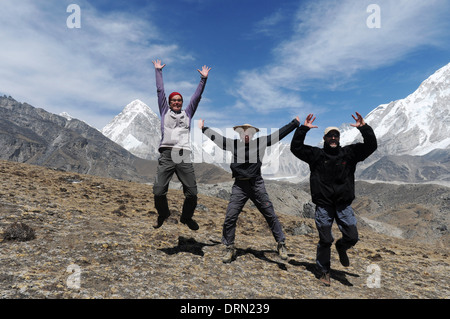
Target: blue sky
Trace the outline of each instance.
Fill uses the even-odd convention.
[[[291,0],[160,0],[149,1],[64,0],[0,0],[0,93],[57,114],[65,111],[100,130],[132,100],[140,99],[157,112],[153,59],[160,59],[165,63],[164,74],[166,92],[179,91],[187,100],[196,88],[200,77],[196,70],[204,64],[212,67],[206,88],[194,120],[205,119],[206,125],[223,130],[238,124],[250,123],[261,128],[279,128],[298,115],[302,122],[308,113],[315,113],[319,129],[309,132],[309,143],[316,144],[320,141],[324,128],[352,122],[351,114],[358,111],[364,116],[380,104],[403,98],[415,90],[432,73],[450,62],[450,0],[342,0],[338,1],[322,0],[307,1]],[[80,7],[81,28],[68,28],[67,19],[74,11],[66,12],[71,3]],[[379,17],[379,28],[368,28],[368,17]],[[366,10],[374,3],[380,12]]]

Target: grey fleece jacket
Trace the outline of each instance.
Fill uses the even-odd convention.
[[[201,80],[188,105],[185,109],[178,113],[171,110],[165,94],[162,73],[162,69],[155,69],[158,102],[161,119],[161,139],[159,147],[159,152],[163,148],[175,148],[179,149],[190,150],[190,136],[191,120],[193,117],[200,101],[204,88],[206,84],[207,78],[201,76]]]

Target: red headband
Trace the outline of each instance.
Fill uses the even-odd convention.
[[[179,95],[183,101],[183,98],[181,94],[177,92],[174,92],[170,94],[169,97],[169,103],[170,101],[174,96]]]

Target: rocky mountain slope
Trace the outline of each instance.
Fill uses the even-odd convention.
[[[450,187],[434,184],[421,184],[366,182],[361,181],[356,184],[356,198],[352,205],[361,223],[367,225],[373,230],[399,238],[412,239],[419,242],[426,242],[439,247],[450,247]]]
[[[331,287],[320,286],[315,274],[315,252],[318,239],[312,219],[278,213],[287,236],[289,260],[283,261],[277,255],[273,238],[259,212],[250,206],[246,207],[239,218],[236,242],[238,250],[237,259],[230,264],[222,264],[221,231],[227,200],[203,195],[199,195],[199,205],[195,215],[201,229],[195,232],[178,222],[182,203],[182,191],[169,190],[169,205],[173,215],[160,229],[153,229],[156,215],[149,185],[49,169],[40,166],[0,161],[0,238],[4,238],[13,223],[23,223],[34,230],[35,238],[28,241],[0,239],[0,298],[125,298],[200,299],[240,299],[248,302],[256,298],[278,298],[287,299],[320,298],[340,299],[355,298],[448,298],[450,294],[450,272],[449,245],[439,246],[378,234],[363,226],[360,231],[360,241],[349,253],[351,264],[347,269],[340,265],[334,247],[332,253]],[[181,309],[170,306],[164,312],[176,315]]]
[[[411,183],[420,182],[428,182],[432,181],[439,182],[450,186],[450,149],[436,149],[429,153],[421,156],[403,155],[386,155],[370,165],[366,164],[366,168],[359,171],[358,178],[365,180],[395,181]]]
[[[406,239],[433,244],[440,247],[450,245],[450,188],[444,185],[370,182],[356,181],[356,198],[352,205],[359,225],[373,231],[393,237]],[[314,219],[315,206],[312,202],[308,183],[293,184],[288,182],[266,181],[266,187],[270,198],[277,212],[288,215]],[[202,194],[228,200],[231,193],[232,182],[204,184],[198,184],[199,192]],[[180,183],[172,183],[171,188],[179,190],[183,189]],[[248,207],[256,208],[250,200],[247,204]]]
[[[70,120],[34,107],[25,103],[18,102],[11,98],[0,97],[0,110],[1,114],[0,127],[0,158],[12,161],[23,162],[81,173],[106,176],[114,178],[144,181],[133,164],[142,161],[115,143],[103,136],[100,132],[81,121],[74,119]]]
[[[61,170],[140,182],[153,182],[156,171],[157,162],[153,160],[145,160],[134,155],[96,130],[80,120],[72,119],[50,113],[42,109],[34,107],[26,103],[21,103],[10,97],[0,97],[0,159],[39,165]],[[230,174],[211,164],[197,163],[195,167],[199,182],[210,182],[225,181],[230,179]]]

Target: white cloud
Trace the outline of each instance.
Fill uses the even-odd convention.
[[[185,66],[196,59],[183,48],[183,42],[171,43],[167,41],[168,37],[152,20],[151,4],[147,1],[145,14],[134,15],[128,10],[120,12],[100,9],[91,5],[92,1],[82,0],[1,0],[0,21],[0,92],[54,113],[65,111],[100,129],[130,101],[139,98],[156,111],[156,93],[152,60],[160,57],[167,66],[164,70],[166,91],[180,91],[186,98],[196,90],[198,72]],[[280,4],[280,9],[255,24],[252,36],[270,36],[271,44],[279,36],[278,44],[273,50],[273,61],[257,69],[242,71],[236,77],[240,79],[234,89],[228,89],[229,79],[215,71],[229,66],[232,61],[219,61],[217,67],[213,67],[213,77],[208,84],[208,93],[220,83],[220,94],[225,87],[226,92],[237,97],[237,104],[224,99],[207,103],[203,100],[201,109],[213,109],[207,116],[212,118],[218,103],[230,112],[218,114],[217,120],[231,123],[236,110],[249,117],[257,112],[265,117],[272,112],[302,115],[300,110],[311,107],[303,98],[302,90],[318,83],[338,87],[353,77],[357,72],[395,63],[419,48],[429,45],[440,45],[440,36],[446,32],[449,1],[384,0],[339,1],[302,1],[297,12],[290,10],[293,3]],[[370,3],[378,3],[381,9],[381,29],[368,29],[365,23],[369,14],[365,10]],[[67,6],[75,1],[81,8],[81,29],[67,29]],[[206,0],[185,0],[201,3]],[[286,25],[291,25],[291,30],[286,31]],[[209,53],[195,52],[196,56]],[[321,113],[316,106],[315,113]]]
[[[329,6],[316,2],[298,13],[298,29],[290,40],[278,47],[276,52],[289,67],[302,72],[302,76],[309,78],[325,78],[336,73],[342,76],[350,76],[359,70],[364,70],[387,65],[400,59],[406,54],[419,47],[426,45],[434,45],[439,35],[448,31],[440,28],[436,23],[439,17],[445,17],[444,12],[450,7],[443,1],[427,1],[405,0],[393,1],[386,0],[376,2],[381,10],[381,29],[372,29],[367,26],[366,21],[370,14],[366,12],[367,7],[372,1],[348,1],[330,2]]]
[[[287,18],[284,12],[280,9],[269,16],[256,23],[255,27],[253,32],[256,34],[262,34],[270,36],[272,36],[276,35],[277,31],[276,26]]]
[[[376,1],[381,10],[381,28],[372,29],[367,26],[366,21],[370,14],[365,10],[373,1],[347,1],[311,1],[306,4],[301,4],[297,13],[291,36],[279,44],[273,51],[274,61],[256,70],[243,71],[237,84],[239,97],[246,105],[262,111],[268,111],[280,107],[302,107],[301,91],[309,86],[313,86],[317,83],[330,89],[349,82],[359,71],[372,70],[395,63],[416,50],[424,47],[441,45],[448,34],[448,18],[450,3],[440,0],[431,1],[409,0],[399,0],[395,1],[385,0]],[[296,100],[296,104],[288,103]]]
[[[237,91],[239,96],[246,102],[242,105],[249,105],[259,109],[262,112],[269,112],[276,109],[297,108],[301,106],[303,102],[298,94],[289,92],[287,93],[282,90],[282,86],[275,82],[270,76],[277,71],[268,71],[267,73],[263,74],[257,71],[242,72],[240,76],[244,79]]]
[[[0,51],[0,90],[22,102],[26,102],[54,113],[65,111],[76,117],[85,114],[82,119],[99,128],[107,123],[107,118],[111,119],[113,114],[103,115],[108,109],[115,112],[136,98],[152,101],[155,95],[153,59],[163,56],[167,63],[176,60],[191,59],[189,55],[180,55],[179,48],[175,45],[166,43],[158,38],[158,28],[149,20],[133,16],[129,13],[101,12],[83,0],[77,2],[81,9],[81,29],[69,29],[65,22],[70,13],[65,12],[69,2],[52,0],[40,1],[20,0],[22,1],[2,0],[2,7],[0,11],[0,41],[3,47]]]

